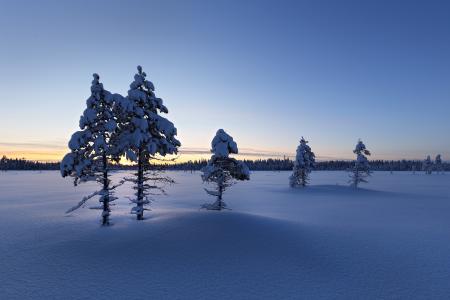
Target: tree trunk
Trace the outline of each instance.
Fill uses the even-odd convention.
[[[102,161],[103,163],[103,208],[102,221],[102,225],[109,225],[109,214],[110,210],[109,203],[110,198],[109,197],[109,186],[108,173],[107,158],[106,153],[103,153]]]
[[[218,203],[218,210],[222,210],[222,198],[223,188],[222,183],[219,183],[219,188]]]
[[[138,154],[138,178],[137,183],[138,187],[137,194],[137,203],[136,203],[139,210],[137,213],[137,220],[143,220],[143,183],[144,179],[143,172],[143,166],[142,149],[139,149]]]
[[[357,167],[354,174],[355,178],[354,179],[354,187],[357,188],[359,183],[359,176],[360,178],[359,170]]]

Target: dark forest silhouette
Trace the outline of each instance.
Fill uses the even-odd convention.
[[[0,170],[6,171],[9,170],[60,170],[60,162],[44,162],[32,161],[24,159],[10,158],[3,156],[0,160]],[[370,160],[369,162],[372,171],[421,171],[423,162],[419,160]],[[286,158],[284,159],[271,159],[243,160],[250,170],[255,171],[291,171],[293,167],[293,160]],[[193,160],[195,161],[177,162],[169,164],[158,164],[152,166],[156,169],[191,171],[198,171],[207,164],[207,160]],[[317,161],[314,170],[327,170],[331,171],[338,170],[347,170],[352,166],[354,162],[350,160],[331,160],[327,161]],[[115,164],[111,168],[117,170],[134,170],[137,166],[129,165],[121,165]],[[443,171],[450,171],[450,163],[443,163]]]

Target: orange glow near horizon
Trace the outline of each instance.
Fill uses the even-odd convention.
[[[61,161],[61,160],[65,154],[65,151],[50,152],[38,151],[40,150],[33,151],[13,150],[9,150],[5,151],[1,150],[0,152],[0,156],[6,156],[7,158],[16,159],[24,159],[32,161],[47,162],[57,162]]]
[[[25,144],[20,146],[14,145],[9,146],[4,143],[0,145],[0,157],[5,156],[14,159],[24,159],[32,161],[47,162],[60,162],[65,154],[69,151],[66,146],[56,145],[45,145],[39,146],[35,144]],[[181,148],[178,155],[170,155],[165,157],[161,157],[161,160],[154,160],[153,163],[158,164],[168,163],[166,164],[180,163],[197,160],[208,160],[211,155],[207,149],[199,148]],[[293,159],[295,155],[294,153],[284,153],[280,151],[275,152],[242,148],[239,155],[234,155],[235,158],[242,160],[247,159],[247,160],[270,159],[268,158],[279,159],[288,158]],[[316,157],[317,160],[331,160],[352,159],[351,155],[347,157],[343,155],[322,156],[318,155]],[[120,163],[128,165],[133,163],[123,158]]]
[[[12,159],[25,159],[30,161],[49,162],[60,162],[68,150],[62,147],[56,147],[51,149],[43,147],[44,148],[19,147],[6,147],[2,146],[0,149],[0,157],[5,156]],[[198,160],[209,160],[211,155],[208,151],[190,150],[182,149],[178,155],[170,155],[165,157],[161,157],[161,160],[154,160],[153,163],[158,164],[168,163],[166,164],[180,163]],[[263,153],[253,153],[242,151],[242,154],[231,156],[241,160],[250,160],[267,159],[271,158],[276,159],[283,159],[284,157],[292,159],[294,158],[294,154],[290,153],[286,153],[286,156],[279,153],[273,153],[272,156],[269,152]],[[354,157],[341,155],[335,156],[317,155],[316,158],[318,161],[333,160],[350,160]],[[392,159],[379,154],[377,157],[371,157],[371,159]],[[122,157],[121,163],[127,165],[134,164]],[[418,159],[413,157],[408,157],[404,159]]]
[[[0,149],[0,157],[5,156],[11,159],[24,159],[32,161],[47,162],[60,162],[65,154],[67,153],[67,150],[62,150],[46,151],[42,149],[31,150],[17,149],[19,150],[9,149]],[[200,154],[180,153],[181,154],[161,157],[161,161],[155,159],[154,163],[159,164],[159,163],[164,164],[181,163],[190,161],[201,160],[208,160],[211,156],[211,154],[204,153]],[[236,158],[241,159],[245,159],[254,160],[258,159],[271,158],[269,157],[264,157],[256,155],[235,155]],[[132,164],[124,158],[122,158],[121,163],[124,164]]]
[[[0,157],[5,156],[14,159],[24,159],[32,161],[47,162],[60,162],[64,156],[69,150],[66,146],[58,144],[23,143],[24,144],[14,143],[9,144],[5,143],[0,143]],[[208,160],[211,156],[211,154],[207,148],[202,148],[182,147],[180,150],[178,155],[171,155],[164,157],[160,157],[161,160],[154,160],[154,164],[164,164],[183,163],[183,162],[199,160]],[[259,151],[251,149],[242,148],[239,155],[235,155],[236,158],[241,159],[250,159],[252,160],[268,158],[283,158],[283,155],[279,153],[273,153],[266,151]],[[129,165],[133,163],[123,158],[120,163]]]

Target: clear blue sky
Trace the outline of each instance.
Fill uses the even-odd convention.
[[[136,65],[141,64],[169,109],[168,117],[177,126],[180,139],[185,149],[207,149],[216,130],[222,127],[233,136],[241,148],[256,152],[293,153],[301,136],[305,136],[318,157],[350,158],[357,139],[361,137],[376,158],[421,158],[427,154],[443,153],[446,160],[450,157],[450,1],[163,1],[0,1],[0,153],[10,151],[51,151],[64,148],[71,134],[75,131],[89,93],[91,73],[98,72],[106,89],[125,94],[136,70]]]

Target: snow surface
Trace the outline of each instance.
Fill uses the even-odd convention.
[[[117,189],[118,205],[112,207],[112,227],[100,227],[98,211],[82,208],[68,216],[63,213],[96,188],[95,183],[83,184],[75,188],[56,171],[34,172],[0,172],[0,299],[324,299],[449,299],[450,293],[450,175],[375,172],[363,188],[356,190],[347,186],[347,174],[343,172],[311,172],[311,185],[305,189],[291,189],[288,183],[290,172],[253,172],[251,180],[237,184],[223,195],[232,211],[200,211],[199,206],[209,200],[198,173],[168,172],[178,183],[167,189],[169,195],[153,203],[153,211],[148,213],[146,220],[139,222],[129,213],[130,205],[123,197],[132,193],[129,184]],[[124,172],[112,175],[116,182]],[[89,206],[99,205],[93,200]]]

